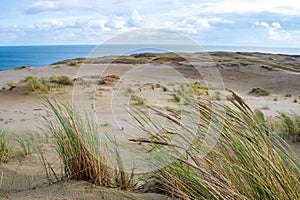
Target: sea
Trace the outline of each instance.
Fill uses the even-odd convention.
[[[216,51],[235,52],[255,52],[279,54],[300,55],[300,48],[263,47],[230,46],[206,45],[202,46],[194,45],[190,45],[150,44],[103,44],[101,45],[52,45],[30,46],[0,46],[0,70],[16,68],[22,66],[30,66],[32,67],[47,66],[55,62],[67,59],[80,58],[78,57],[90,58],[114,55],[129,55],[139,53],[151,52],[155,53],[174,52],[212,52]]]

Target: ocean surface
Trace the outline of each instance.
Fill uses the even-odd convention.
[[[300,48],[285,48],[263,47],[252,47],[230,46],[214,46],[210,45],[199,47],[200,46],[184,45],[131,45],[126,44],[122,45],[66,45],[32,46],[0,46],[0,70],[15,68],[21,66],[32,66],[30,67],[46,66],[52,63],[63,60],[81,57],[98,57],[110,55],[128,55],[136,53],[151,52],[157,53],[170,52],[168,51],[181,52],[223,51],[234,52],[256,52],[280,54],[300,55]]]

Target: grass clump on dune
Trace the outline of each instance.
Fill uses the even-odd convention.
[[[254,88],[248,93],[250,94],[258,96],[269,96],[270,95],[270,91],[257,87],[258,88]]]
[[[105,164],[105,159],[103,155],[101,155],[98,133],[99,130],[96,124],[92,117],[86,114],[80,114],[73,109],[72,109],[70,105],[63,103],[52,102],[46,98],[46,103],[47,105],[55,116],[55,119],[48,119],[48,131],[54,138],[57,152],[58,152],[63,163],[64,171],[66,177],[89,181],[95,184],[106,186],[110,186],[111,184],[109,168]]]
[[[133,174],[129,177],[127,173],[123,171],[122,163],[122,159],[119,153],[119,150],[114,138],[109,137],[100,126],[92,115],[85,113],[83,113],[71,107],[69,104],[57,101],[51,101],[46,98],[46,107],[50,108],[50,113],[54,114],[54,118],[46,118],[47,130],[48,135],[53,136],[56,149],[62,161],[64,170],[64,177],[92,182],[93,184],[110,187],[118,187],[125,190],[131,183]],[[114,159],[119,164],[117,169],[111,169],[107,163],[108,159]],[[107,155],[108,150],[106,146],[114,147],[110,150],[112,155]],[[100,142],[100,137],[103,141],[103,135],[109,143]]]
[[[74,82],[69,77],[65,76],[52,76],[48,78],[43,77],[39,78],[39,77],[28,76],[23,80],[18,83],[12,84],[8,84],[9,88],[9,90],[13,90],[15,88],[21,88],[25,93],[29,93],[37,91],[40,92],[47,92],[51,90],[52,89],[61,90],[64,86],[73,85],[74,85]]]
[[[158,165],[165,163],[164,167],[155,172],[157,181],[160,185],[159,188],[164,190],[168,194],[174,198],[187,199],[300,199],[300,193],[299,187],[300,183],[300,166],[298,165],[299,157],[291,153],[284,147],[282,139],[273,134],[269,134],[270,131],[261,117],[249,110],[245,110],[240,107],[237,108],[214,102],[208,101],[189,103],[188,116],[189,120],[181,121],[166,112],[157,111],[157,114],[165,119],[164,127],[158,127],[156,124],[152,126],[142,123],[145,113],[134,112],[140,128],[149,135],[149,139],[142,139],[136,138],[130,141],[143,142],[152,149],[157,149],[157,153],[153,162]],[[217,138],[217,142],[213,148],[206,154],[204,154],[207,147],[211,146],[211,140],[203,140],[208,136],[213,139]],[[162,130],[166,133],[172,133],[172,139],[169,137],[163,137],[158,134]]]
[[[69,77],[65,76],[50,76],[49,79],[50,82],[53,83],[61,85],[74,85],[74,81],[72,81]]]
[[[6,132],[0,129],[0,165],[8,160],[10,152],[10,145],[6,137]]]
[[[40,78],[40,79],[36,77],[29,76],[25,78],[22,82],[24,82],[26,85],[26,91],[28,92],[32,92],[37,90],[42,91],[50,91],[51,87],[47,82],[45,79]]]
[[[285,138],[285,136],[290,137],[294,140],[296,141],[300,141],[300,116],[295,114],[290,115],[282,113],[279,114],[281,115],[277,118],[279,119],[281,124],[280,129],[281,135],[282,133]]]

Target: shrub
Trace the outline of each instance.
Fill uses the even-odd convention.
[[[254,88],[248,93],[250,94],[258,96],[269,96],[270,95],[270,91],[260,88],[256,87],[258,88]]]
[[[78,63],[76,61],[72,61],[68,64],[71,66],[76,66]]]
[[[161,84],[159,82],[155,84],[156,89],[157,88],[160,88],[161,86]]]
[[[288,93],[283,96],[286,97],[290,98],[292,95],[293,94]]]
[[[163,85],[162,90],[163,92],[167,92],[168,90],[168,88],[164,86]]]
[[[270,95],[270,92],[267,90],[260,88],[256,87],[258,88],[252,88],[251,92],[250,90],[249,93],[250,94],[258,96],[266,96]]]
[[[24,80],[23,82],[26,84],[26,91],[32,92],[37,90],[42,91],[50,91],[51,88],[49,84],[45,83],[46,82],[42,79],[39,79],[35,77],[29,76],[27,76]]]
[[[71,81],[69,77],[65,76],[52,76],[48,78],[50,79],[49,80],[50,82],[62,85],[74,85],[74,82],[72,80]]]

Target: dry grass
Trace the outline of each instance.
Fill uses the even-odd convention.
[[[58,153],[62,161],[64,170],[64,176],[68,178],[73,178],[79,180],[89,181],[97,185],[100,185],[108,187],[117,187],[124,189],[130,187],[133,179],[133,173],[129,175],[124,171],[122,158],[117,144],[113,138],[109,137],[91,114],[83,113],[71,107],[69,104],[58,101],[46,99],[46,105],[54,116],[54,118],[46,118],[48,134],[54,137],[54,142]],[[113,169],[108,166],[108,159],[113,159],[118,165],[117,169]],[[106,138],[106,143],[102,140]]]
[[[65,176],[70,178],[74,178],[78,180],[86,180],[98,185],[111,186],[110,170],[105,164],[105,158],[101,153],[98,135],[98,128],[92,117],[86,114],[80,114],[71,108],[71,106],[67,104],[55,101],[54,103],[47,99],[45,104],[49,107],[56,118],[54,119],[47,119],[49,133],[54,137],[55,141],[56,149],[62,160],[64,168]]]
[[[169,125],[164,124],[164,127],[158,127],[157,124],[152,125],[142,123],[144,118],[145,114],[135,109],[132,113],[137,118],[140,129],[150,136],[147,138],[136,138],[131,140],[143,143],[158,154],[151,161],[160,166],[164,163],[167,166],[155,172],[157,180],[160,184],[159,188],[164,190],[168,194],[173,197],[177,197],[183,199],[299,199],[300,195],[299,184],[300,176],[299,157],[288,150],[285,146],[285,142],[275,135],[271,134],[263,116],[256,112],[254,113],[244,109],[240,106],[236,108],[215,102],[205,101],[192,103],[188,102],[190,108],[182,113],[187,113],[188,121],[182,121],[167,112],[156,110],[158,115],[164,118]],[[213,138],[217,137],[218,140],[214,148],[205,156],[206,147],[211,147],[210,141],[203,140],[208,135]],[[166,138],[167,133],[172,133],[172,137],[168,136]]]
[[[280,116],[278,117],[280,124],[277,128],[278,130],[285,139],[285,137],[290,138],[290,137],[295,141],[300,141],[300,116],[295,114],[293,114],[289,115],[284,113],[280,113]]]
[[[51,76],[48,78],[43,78],[45,77],[40,78],[31,76],[27,76],[26,78],[18,83],[8,82],[7,84],[9,88],[9,90],[15,90],[15,88],[20,89],[24,92],[27,93],[36,92],[34,91],[41,92],[48,92],[52,89],[56,89],[57,91],[61,91],[65,88],[64,87],[69,85],[73,85],[74,83],[69,77],[65,76]]]
[[[10,149],[10,144],[6,137],[6,132],[0,129],[0,167],[2,163],[7,161],[9,158],[11,150]]]

